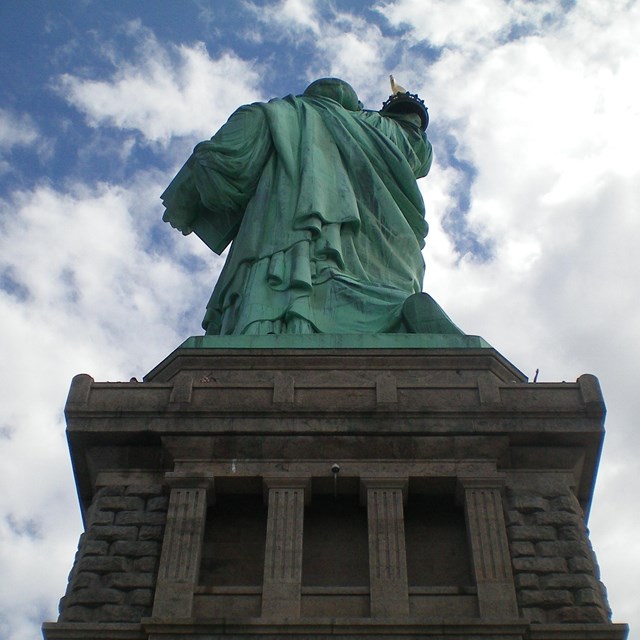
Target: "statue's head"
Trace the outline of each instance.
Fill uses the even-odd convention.
[[[352,111],[358,111],[363,108],[354,89],[346,82],[337,78],[322,78],[311,83],[304,91],[304,96],[331,98],[340,104],[346,109]]]

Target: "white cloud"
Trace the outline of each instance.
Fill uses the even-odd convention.
[[[522,0],[507,2],[500,0],[486,0],[479,2],[472,0],[398,0],[390,2],[383,2],[377,5],[377,9],[394,27],[408,27],[408,33],[404,35],[414,42],[427,41],[432,47],[461,49],[468,53],[476,54],[491,47],[498,41],[528,33],[540,32],[546,24],[562,20],[564,10],[560,0],[545,0],[533,2]]]
[[[266,5],[264,8],[251,4],[250,5],[259,17],[260,15],[264,21],[277,25],[292,34],[308,31],[315,35],[319,35],[321,30],[317,13],[315,0],[282,0],[274,5]]]
[[[0,347],[5,365],[0,370],[0,387],[3,391],[0,482],[0,565],[0,636],[8,638],[29,638],[35,622],[57,617],[51,605],[63,594],[80,530],[80,522],[65,438],[62,411],[71,377],[85,371],[100,380],[128,380],[132,375],[140,378],[189,335],[202,332],[197,324],[220,264],[196,238],[184,239],[160,221],[161,206],[157,198],[163,187],[161,176],[144,172],[127,185],[74,185],[62,192],[45,185],[1,201],[0,270]]]
[[[287,41],[294,48],[302,43],[312,48],[312,54],[305,60],[304,69],[307,80],[311,81],[321,77],[341,77],[352,84],[365,104],[372,99],[376,105],[389,95],[388,72],[385,61],[397,44],[394,39],[384,36],[378,27],[365,19],[353,13],[337,11],[332,5],[322,4],[323,12],[319,11],[320,4],[312,0],[282,0],[278,3],[261,7],[250,5],[262,28],[261,39],[267,33],[277,40]]]
[[[24,113],[20,114],[0,107],[0,175],[11,173],[13,168],[9,156],[10,152],[16,148],[34,148],[38,156],[43,159],[51,155],[52,147],[50,140],[45,141],[39,129],[29,114]]]
[[[39,136],[39,131],[32,119],[28,114],[23,114],[17,115],[11,111],[6,109],[0,108],[0,150],[8,150],[15,146],[31,146],[36,142]]]
[[[388,86],[388,74],[384,62],[394,46],[393,40],[383,36],[378,27],[368,23],[363,19],[347,13],[337,13],[330,23],[323,25],[320,35],[315,40],[317,55],[314,61],[308,66],[307,75],[310,80],[324,76],[333,76],[346,79],[354,86],[365,105],[372,100],[379,101],[390,93]]]
[[[111,53],[116,71],[108,80],[98,80],[65,74],[58,79],[57,88],[68,102],[83,112],[92,127],[108,126],[138,131],[145,142],[166,144],[173,136],[188,136],[198,139],[209,137],[221,126],[232,111],[242,104],[258,100],[259,68],[257,64],[243,60],[230,51],[214,61],[209,55],[204,44],[163,46],[149,31],[133,26],[134,34],[141,38],[135,62],[119,58],[118,53]]]
[[[377,9],[395,26],[410,25],[412,38],[428,40],[434,47],[476,45],[490,39],[507,27],[509,16],[508,6],[500,0],[486,0],[482,3],[470,0],[400,0],[398,1],[380,5]]]

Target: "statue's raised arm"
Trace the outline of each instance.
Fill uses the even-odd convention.
[[[364,110],[353,88],[341,79],[329,78],[313,82],[303,94],[240,107],[211,140],[199,143],[190,158],[162,195],[166,210],[164,219],[186,234],[193,231],[217,254],[234,241],[207,308],[203,326],[208,334],[330,333],[335,334],[405,332],[461,333],[429,296],[420,293],[425,269],[421,251],[428,228],[416,179],[428,173],[433,153],[425,132],[429,116],[419,97],[402,91],[391,96],[380,112]]]

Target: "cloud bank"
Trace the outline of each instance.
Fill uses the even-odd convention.
[[[223,124],[227,116],[241,104],[258,100],[261,96],[256,89],[259,78],[260,64],[245,61],[230,51],[215,59],[210,58],[204,43],[164,45],[148,30],[135,23],[129,26],[132,37],[141,38],[141,43],[136,47],[134,60],[124,58],[116,51],[113,65],[116,69],[109,79],[99,80],[66,73],[58,79],[57,88],[68,102],[84,114],[90,126],[97,128],[105,126],[138,132],[142,143],[156,143],[166,146],[172,138],[182,136],[195,138],[208,137]]]

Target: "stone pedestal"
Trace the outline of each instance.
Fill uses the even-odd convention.
[[[140,383],[104,383],[81,374],[74,379],[66,406],[69,442],[85,526],[58,621],[44,624],[45,639],[140,639],[289,637],[294,638],[414,637],[522,640],[625,639],[627,626],[612,623],[585,526],[603,437],[604,406],[596,378],[585,374],[575,383],[531,383],[505,359],[478,338],[400,336],[314,337],[271,336],[264,339],[192,339],[161,363]]]

